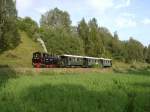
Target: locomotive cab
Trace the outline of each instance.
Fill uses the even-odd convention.
[[[37,52],[33,53],[32,61],[32,65],[35,67],[37,65],[42,63],[42,59],[41,61],[42,57],[42,56],[40,52]]]

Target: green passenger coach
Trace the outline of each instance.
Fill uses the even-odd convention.
[[[112,65],[112,60],[110,59],[101,58],[91,57],[84,56],[70,55],[61,55],[60,58],[61,62],[60,62],[63,68],[64,67],[94,67],[92,66],[96,65],[104,67],[111,67]]]

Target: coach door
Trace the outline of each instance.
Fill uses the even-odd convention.
[[[87,58],[83,58],[83,65],[84,67],[88,67],[88,59]]]

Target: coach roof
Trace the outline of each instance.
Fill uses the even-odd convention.
[[[79,58],[84,58],[89,59],[102,60],[112,60],[110,59],[100,58],[94,57],[82,56],[75,55],[71,55],[63,54],[65,55],[60,55],[66,57]]]

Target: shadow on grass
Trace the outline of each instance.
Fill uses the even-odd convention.
[[[33,112],[98,112],[102,111],[107,112],[111,111],[120,112],[124,109],[126,109],[126,104],[123,102],[127,102],[125,100],[121,102],[120,102],[122,98],[122,94],[119,94],[111,92],[112,91],[107,92],[103,91],[99,92],[93,91],[88,90],[82,86],[62,84],[63,85],[58,85],[54,86],[50,85],[46,85],[38,87],[34,87],[30,88],[25,96],[23,96],[23,102],[25,102],[28,104],[25,106],[28,106],[26,111],[30,111],[33,110]],[[123,104],[122,105],[118,105],[119,102]]]
[[[131,84],[136,87],[149,88],[150,90],[150,82],[139,82],[141,83],[137,83]]]
[[[16,77],[16,72],[11,68],[7,65],[0,65],[0,87],[5,86],[5,85],[10,78],[16,78],[17,76]]]
[[[43,85],[36,87],[31,87],[29,88],[21,94],[18,99],[16,98],[11,98],[11,94],[10,96],[0,96],[1,97],[0,102],[0,107],[2,112],[53,112],[137,112],[136,108],[137,109],[141,110],[138,112],[150,112],[150,108],[145,107],[145,102],[146,102],[149,107],[150,105],[150,101],[147,99],[150,98],[150,97],[146,98],[147,101],[141,103],[137,106],[138,105],[134,105],[140,101],[135,101],[136,98],[138,93],[134,94],[132,92],[127,94],[126,95],[123,91],[117,90],[111,90],[96,92],[98,91],[93,91],[89,90],[82,86],[74,85],[60,84],[62,85],[50,85],[46,84],[48,85]],[[148,93],[144,93],[142,97],[143,98]],[[4,100],[2,102],[1,100],[2,98]],[[12,100],[10,102],[10,99],[14,99]]]
[[[63,84],[65,85],[60,85],[54,86],[50,85],[46,85],[38,87],[33,87],[29,89],[27,93],[23,98],[24,102],[26,102],[28,106],[29,106],[27,111],[31,111],[32,109],[36,112],[75,112],[91,112],[89,111],[97,112],[103,108],[103,107],[107,105],[104,102],[102,106],[103,99],[104,100],[106,100],[105,97],[99,97],[102,95],[101,93],[91,92],[81,86],[69,85],[67,85]]]
[[[118,69],[114,69],[112,70],[116,73],[123,73],[135,75],[139,75],[150,76],[150,69],[148,68],[143,68],[139,69],[135,68],[129,68],[131,69],[122,70]]]

